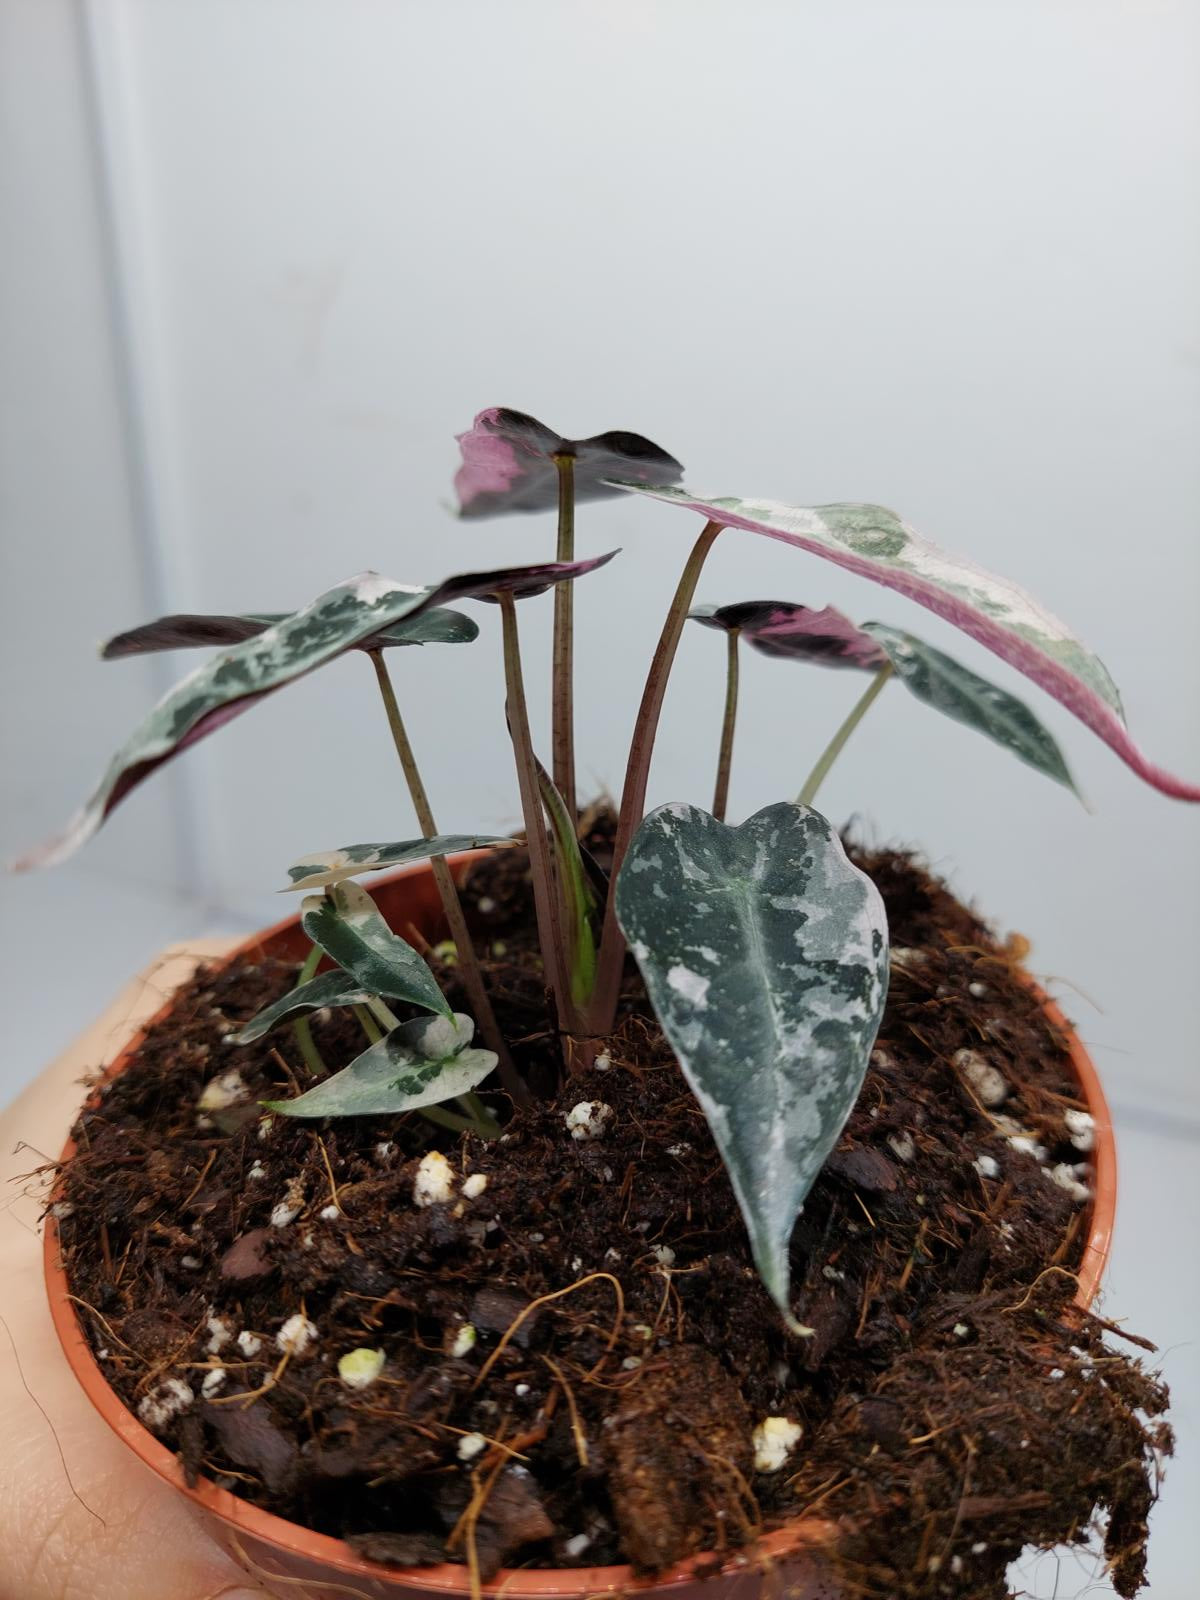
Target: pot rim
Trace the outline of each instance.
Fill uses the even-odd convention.
[[[250,1504],[202,1476],[192,1489],[182,1480],[177,1456],[148,1431],[123,1404],[99,1367],[77,1316],[58,1248],[58,1228],[52,1215],[46,1214],[43,1259],[51,1317],[68,1363],[95,1410],[132,1452],[168,1484],[231,1529],[346,1576],[405,1585],[449,1596],[471,1595],[468,1567],[451,1563],[405,1569],[367,1562],[353,1555],[342,1540],[313,1531]],[[1019,975],[1040,1001],[1045,1014],[1065,1035],[1072,1065],[1095,1126],[1092,1211],[1077,1280],[1076,1304],[1086,1309],[1096,1296],[1110,1254],[1117,1196],[1116,1152],[1109,1107],[1093,1061],[1064,1014],[1032,976],[1019,967]],[[708,1567],[712,1554],[700,1553],[653,1577],[638,1577],[628,1565],[581,1568],[503,1568],[483,1587],[488,1594],[502,1592],[507,1600],[583,1600],[587,1596],[638,1590],[672,1589],[697,1580],[697,1567]],[[728,1558],[722,1572],[774,1561],[829,1543],[836,1533],[835,1523],[802,1515]],[[175,1001],[172,996],[124,1045],[96,1082],[88,1100],[126,1067],[150,1030],[167,1017]],[[217,970],[256,952],[299,927],[295,914],[246,939],[215,964]],[[414,863],[375,881],[377,886],[431,876],[427,863]],[[456,876],[490,851],[481,848],[449,858]],[[69,1136],[58,1161],[60,1168],[76,1151]]]

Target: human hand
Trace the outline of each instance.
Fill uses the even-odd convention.
[[[133,1456],[94,1411],[67,1364],[49,1315],[43,1276],[40,1219],[46,1185],[28,1174],[57,1157],[85,1094],[80,1079],[112,1056],[190,973],[199,958],[217,955],[227,947],[222,941],[206,941],[167,953],[124,991],[101,1019],[0,1115],[0,1438],[0,1600],[272,1600],[272,1593],[250,1578],[217,1543],[191,1505]]]

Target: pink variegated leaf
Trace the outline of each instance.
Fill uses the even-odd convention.
[[[430,588],[404,585],[374,573],[364,573],[329,590],[306,607],[212,657],[184,679],[155,706],[114,757],[95,790],[61,835],[30,851],[13,865],[18,871],[62,862],[94,834],[121,800],[167,760],[235,718],[268,695],[387,630],[442,603],[465,598],[491,600],[506,592],[522,599],[596,569],[612,559],[613,553],[569,564],[551,562],[458,575]]]
[[[558,471],[554,458],[559,454],[572,457],[575,500],[580,501],[613,496],[621,492],[606,480],[619,478],[640,484],[673,484],[683,472],[680,463],[645,437],[616,429],[584,440],[566,439],[528,415],[511,409],[493,407],[478,414],[470,430],[458,436],[463,462],[454,479],[462,517],[481,517],[554,508],[558,500]]]
[[[1190,783],[1155,765],[1136,745],[1126,730],[1119,694],[1103,663],[1064,624],[1020,587],[932,544],[890,510],[870,504],[846,503],[804,508],[771,501],[700,497],[683,487],[653,486],[626,479],[619,486],[685,508],[723,526],[756,532],[819,556],[903,594],[947,620],[1021,671],[1092,729],[1143,780],[1169,797],[1200,802],[1200,785]]]
[[[701,606],[689,613],[690,619],[728,632],[736,630],[747,643],[765,654],[776,657],[813,661],[827,666],[878,670],[888,659],[881,646],[832,606],[818,610],[798,604],[770,601],[748,601],[719,607]]]

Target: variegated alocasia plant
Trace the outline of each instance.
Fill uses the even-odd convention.
[[[107,659],[206,645],[218,651],[155,706],[122,747],[66,833],[25,857],[22,867],[65,860],[152,771],[260,701],[351,649],[369,656],[421,835],[310,852],[287,871],[312,948],[293,989],[241,1028],[241,1044],[287,1027],[310,1072],[311,1087],[271,1109],[287,1116],[326,1117],[411,1111],[440,1125],[493,1137],[504,1101],[525,1102],[530,1090],[503,1035],[446,858],[458,851],[513,843],[477,830],[443,834],[434,818],[384,653],[396,646],[473,643],[480,628],[449,603],[484,600],[499,606],[508,734],[514,752],[550,1016],[563,1044],[564,1072],[585,1072],[614,1027],[627,940],[654,1010],[713,1131],[764,1283],[793,1330],[788,1247],[796,1217],[859,1092],[887,993],[887,933],[880,897],[811,802],[851,730],[893,676],[920,700],[988,737],[1058,783],[1075,787],[1058,744],[1030,706],[912,633],[880,623],[855,624],[835,610],[771,601],[694,607],[695,593],[709,551],[724,529],[747,530],[787,543],[918,601],[1002,657],[1083,720],[1152,786],[1173,797],[1200,801],[1200,789],[1151,764],[1128,736],[1117,690],[1103,665],[1066,627],[1017,587],[927,542],[892,512],[860,503],[803,508],[768,501],[701,497],[679,486],[680,463],[641,435],[618,430],[574,440],[517,411],[490,408],[460,437],[462,465],[455,481],[463,518],[557,509],[555,559],[410,585],[363,573],[294,612],[171,615],[116,636],[102,651]],[[692,510],[704,519],[667,613],[634,724],[608,878],[578,840],[573,702],[573,585],[612,557],[575,558],[575,504],[632,493]],[[725,823],[737,708],[741,640],[767,655],[867,673],[867,688],[793,801],[771,803],[737,827]],[[644,815],[647,781],[667,680],[688,617],[726,634],[726,690],[713,812],[680,802]],[[359,877],[426,858],[436,881],[472,1015],[453,1012],[424,957],[389,927]],[[550,771],[538,759],[526,701],[516,602],[554,589]],[[344,1007],[359,1020],[367,1047],[339,1072],[326,1071],[308,1021],[326,1007]]]

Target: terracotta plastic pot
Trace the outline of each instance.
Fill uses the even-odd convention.
[[[246,1570],[269,1582],[283,1578],[287,1593],[313,1600],[400,1600],[402,1596],[457,1597],[471,1592],[466,1567],[451,1564],[404,1570],[385,1568],[357,1559],[341,1541],[283,1520],[202,1479],[188,1489],[176,1457],[124,1407],[96,1363],[70,1300],[53,1218],[46,1219],[44,1254],[46,1281],[53,1320],[69,1364],[100,1415],[139,1458],[199,1509],[216,1538]],[[733,1558],[717,1577],[697,1577],[695,1559],[651,1580],[636,1578],[628,1566],[548,1570],[502,1570],[485,1589],[510,1600],[576,1600],[631,1591],[668,1590],[673,1600],[756,1600],[766,1585],[782,1583],[789,1600],[836,1600],[837,1589],[822,1563],[821,1551],[836,1535],[836,1528],[815,1518],[803,1518],[764,1536],[755,1550]],[[1079,1277],[1078,1302],[1088,1306],[1097,1291],[1109,1253],[1116,1198],[1115,1151],[1109,1111],[1093,1063],[1055,1004],[1028,978],[1051,1020],[1066,1031],[1074,1070],[1095,1125],[1094,1199]],[[423,865],[402,870],[371,888],[396,930],[411,924],[431,940],[442,934],[441,910],[430,870]],[[244,942],[224,959],[272,957],[300,961],[310,948],[295,916]],[[132,1037],[104,1074],[109,1079],[124,1071],[145,1035]],[[479,851],[455,858],[455,872],[460,874]],[[151,1027],[170,1013],[169,1001],[150,1022]],[[61,1159],[68,1160],[75,1148],[69,1140]],[[699,1564],[711,1573],[712,1558],[699,1558]]]

